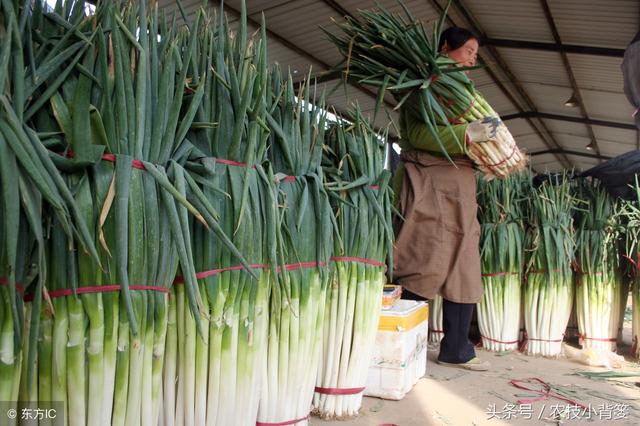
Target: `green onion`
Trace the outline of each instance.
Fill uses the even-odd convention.
[[[482,336],[482,345],[486,349],[498,352],[517,349],[520,330],[521,296],[521,283],[523,268],[524,213],[523,206],[526,195],[524,189],[528,175],[520,174],[511,176],[503,180],[478,180],[478,199],[479,211],[478,216],[481,227],[480,245],[481,249],[482,280],[484,286],[483,299],[477,306],[479,328]]]
[[[334,241],[334,253],[337,257],[358,258],[384,265],[386,258],[391,256],[392,236],[390,215],[391,207],[391,190],[389,186],[390,173],[384,169],[385,135],[378,135],[359,109],[355,108],[348,118],[351,122],[331,126],[325,144],[324,167],[328,178],[327,187],[332,195],[334,213],[337,226]],[[373,350],[382,300],[382,290],[386,280],[384,267],[358,261],[336,260],[334,273],[329,286],[325,308],[325,320],[323,354],[318,370],[317,387],[343,389],[364,388]],[[359,392],[352,395],[331,395],[315,392],[312,411],[324,419],[356,417],[361,406],[363,393]]]
[[[525,285],[524,308],[524,319],[527,336],[526,353],[547,356],[556,356],[560,354],[564,334],[571,311],[574,294],[573,276],[571,266],[574,257],[575,241],[573,223],[573,214],[577,201],[573,194],[567,172],[551,176],[538,187],[529,189],[530,193],[527,221],[530,225],[525,240],[527,281]]]

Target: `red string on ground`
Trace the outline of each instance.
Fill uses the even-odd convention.
[[[537,393],[541,396],[528,399],[522,399],[515,401],[519,404],[529,404],[534,402],[547,400],[551,398],[562,400],[575,406],[579,406],[590,411],[592,408],[585,406],[585,405],[552,391],[551,386],[547,382],[535,377],[534,378],[522,379],[514,379],[510,381],[512,385],[519,389]],[[525,386],[524,384],[538,384],[542,386],[538,389]]]

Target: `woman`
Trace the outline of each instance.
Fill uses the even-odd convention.
[[[476,357],[473,344],[469,341],[468,336],[474,305],[481,301],[482,291],[479,246],[480,227],[476,217],[476,183],[472,162],[465,156],[467,144],[488,140],[494,135],[499,120],[490,117],[471,123],[451,126],[458,139],[465,142],[461,148],[446,126],[439,127],[439,137],[455,165],[443,155],[440,147],[414,109],[402,107],[400,118],[402,162],[395,178],[398,207],[404,220],[396,226],[395,262],[394,275],[402,286],[406,297],[419,300],[432,299],[438,293],[443,296],[443,337],[437,362],[477,371],[487,370],[490,366]],[[467,30],[453,26],[442,33],[439,50],[461,66],[474,66],[477,58],[478,40]]]

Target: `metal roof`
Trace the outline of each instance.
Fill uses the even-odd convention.
[[[533,166],[537,171],[557,170],[563,167],[588,168],[598,163],[603,158],[640,148],[637,130],[633,129],[632,108],[624,95],[621,70],[622,51],[640,28],[640,1],[630,0],[454,0],[449,12],[449,22],[473,30],[485,40],[479,54],[486,68],[470,73],[477,87],[497,112],[504,117],[519,146],[531,153]],[[341,58],[320,27],[333,31],[337,30],[332,20],[340,22],[346,14],[357,16],[358,10],[374,8],[376,0],[246,0],[249,19],[259,24],[263,12],[266,19],[269,41],[269,59],[294,72],[294,78],[301,78],[312,68],[312,74],[320,76],[339,62]],[[329,104],[339,112],[345,112],[353,102],[358,102],[363,110],[372,112],[375,104],[375,90],[351,84],[345,89],[335,90],[328,99]],[[407,7],[429,27],[446,4],[447,0],[404,0]],[[225,7],[231,23],[237,20],[241,0],[225,0]],[[194,17],[203,0],[181,0],[188,19]],[[582,100],[582,108],[568,108],[563,104],[577,90]],[[377,0],[387,8],[400,11],[397,0]],[[378,114],[376,125],[385,129],[390,121],[386,114]],[[159,7],[177,10],[176,1],[158,0]],[[594,137],[598,150],[590,151],[586,148]],[[322,87],[333,88],[337,81],[323,81]],[[210,8],[218,8],[219,0],[210,0]],[[397,120],[396,112],[389,110],[389,115]],[[392,98],[387,97],[388,106],[394,104]],[[389,134],[397,136],[392,127]]]

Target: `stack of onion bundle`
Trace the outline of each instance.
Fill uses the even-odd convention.
[[[328,196],[324,188],[321,161],[326,119],[323,99],[314,97],[307,83],[302,82],[297,94],[290,75],[283,83],[280,71],[276,67],[271,74],[271,82],[267,90],[267,122],[271,133],[268,155],[273,172],[270,176],[277,182],[272,198],[278,205],[276,230],[278,266],[277,282],[271,288],[268,342],[268,354],[262,369],[263,377],[258,420],[258,424],[307,424],[313,395],[322,342],[327,284],[330,277],[328,266],[333,246],[332,229],[332,214]]]
[[[438,52],[438,46],[448,6],[435,24],[432,37],[400,0],[399,4],[404,11],[403,15],[390,12],[380,5],[369,11],[360,11],[358,19],[348,18],[338,26],[342,32],[340,36],[327,32],[328,37],[338,48],[344,59],[341,67],[346,77],[358,80],[362,84],[378,87],[378,108],[387,90],[398,100],[398,109],[410,98],[418,101],[406,103],[417,117],[421,117],[445,156],[450,158],[439,135],[449,130],[459,145],[485,174],[487,178],[503,178],[514,172],[526,169],[528,159],[518,148],[512,136],[505,125],[500,125],[495,139],[467,146],[466,141],[458,139],[450,124],[465,124],[488,116],[499,117],[475,88],[465,72],[471,69],[457,66],[452,60]]]
[[[375,340],[382,300],[382,292],[385,281],[385,260],[392,255],[391,204],[390,172],[384,169],[385,137],[376,133],[359,109],[355,108],[349,118],[352,123],[342,122],[331,127],[325,142],[324,169],[328,179],[327,187],[332,197],[334,213],[337,221],[333,262],[335,269],[327,294],[322,358],[319,367],[313,404],[313,413],[325,419],[343,419],[355,417],[360,409]]]
[[[243,1],[240,23],[234,38],[223,13],[211,19],[199,29],[192,80],[195,85],[198,75],[205,89],[202,102],[197,109],[195,120],[187,137],[193,145],[186,167],[193,173],[192,189],[205,197],[193,202],[208,206],[206,211],[219,212],[222,229],[250,264],[250,269],[241,268],[242,259],[226,246],[219,244],[200,222],[192,220],[192,251],[204,310],[199,315],[203,325],[202,334],[198,333],[197,324],[188,306],[184,288],[179,278],[173,287],[170,297],[166,360],[164,366],[164,402],[163,425],[255,425],[265,366],[269,311],[268,299],[275,273],[264,265],[276,265],[275,250],[275,203],[273,197],[273,184],[262,167],[267,143],[265,96],[268,87],[265,34],[255,39],[247,37],[246,15]]]
[[[523,243],[524,237],[523,212],[525,180],[529,178],[528,174],[510,175],[507,179],[490,181],[478,180],[478,201],[479,211],[478,216],[481,227],[480,247],[481,251],[482,278],[484,289],[482,301],[477,305],[478,319],[483,348],[498,352],[518,349],[521,309],[521,283],[523,268]]]
[[[527,231],[525,243],[527,280],[525,286],[524,314],[525,322],[525,346],[527,354],[549,356],[560,355],[564,333],[571,311],[574,293],[573,276],[571,267],[574,257],[574,247],[573,212],[577,202],[573,195],[568,173],[564,173],[550,176],[536,188],[531,188],[528,210],[530,227]]]
[[[158,19],[156,10],[147,17],[145,0],[136,5],[102,1],[91,16],[85,16],[84,1],[58,2],[53,13],[43,13],[40,1],[24,20],[31,35],[24,40],[31,68],[43,73],[31,85],[23,121],[48,138],[42,142],[56,166],[67,173],[66,184],[73,189],[71,198],[81,218],[89,224],[88,240],[99,249],[99,254],[76,249],[78,242],[59,231],[65,224],[57,218],[51,222],[47,255],[52,271],[44,280],[52,302],[39,309],[40,295],[33,294],[33,309],[43,319],[37,329],[32,322],[31,331],[40,335],[37,359],[26,367],[37,371],[37,383],[23,385],[23,400],[62,401],[69,424],[158,424],[161,405],[161,383],[167,321],[167,294],[180,262],[191,312],[198,312],[201,306],[189,244],[191,239],[188,226],[189,213],[215,230],[220,230],[214,218],[187,201],[186,174],[178,162],[188,146],[185,137],[202,96],[203,86],[191,87],[188,81],[197,32],[164,23]],[[185,90],[194,95],[185,97]]]
[[[632,279],[632,353],[636,358],[640,358],[640,346],[639,342],[640,334],[640,229],[640,183],[636,175],[634,187],[634,196],[632,200],[625,200],[621,201],[618,209],[618,216],[622,224],[624,239],[624,256],[627,262],[625,263]],[[626,307],[626,299],[624,305]]]
[[[619,228],[616,222],[616,201],[598,182],[586,180],[579,181],[577,195],[582,202],[577,214],[575,274],[576,286],[576,312],[580,342],[583,348],[615,350],[621,316],[622,299],[626,300],[628,289],[624,278],[621,273],[619,250]]]

